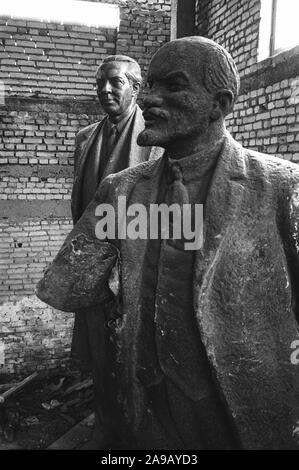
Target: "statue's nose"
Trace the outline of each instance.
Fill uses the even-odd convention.
[[[112,89],[111,85],[109,81],[107,81],[103,83],[99,89],[99,92],[102,93],[110,93]]]

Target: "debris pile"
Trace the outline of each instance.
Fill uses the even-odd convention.
[[[83,377],[81,372],[69,369],[59,370],[55,369],[50,371],[35,373],[20,381],[12,381],[2,384],[0,374],[0,449],[5,447],[6,442],[17,442],[18,448],[33,449],[45,448],[50,443],[87,416],[93,411],[93,394],[92,379],[88,376]]]

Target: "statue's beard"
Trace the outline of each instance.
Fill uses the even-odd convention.
[[[148,128],[146,128],[138,135],[137,140],[137,144],[141,146],[145,146],[161,145],[161,135],[156,130]]]
[[[137,140],[138,145],[143,146],[160,146],[166,148],[169,143],[176,139],[179,134],[176,130],[169,127],[168,124],[162,121],[156,125],[151,127],[147,127],[138,135]]]

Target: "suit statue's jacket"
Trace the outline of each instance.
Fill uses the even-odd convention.
[[[125,158],[129,167],[135,166],[140,163],[158,158],[163,154],[163,149],[156,147],[142,147],[137,144],[137,136],[144,128],[144,120],[140,107],[136,105],[132,115],[126,124],[120,136],[102,175],[101,180],[111,173],[116,173],[118,162],[121,158]],[[71,207],[73,220],[75,224],[82,214],[80,210],[81,189],[83,182],[85,163],[94,142],[109,116],[105,116],[103,120],[90,125],[79,131],[76,137],[74,157],[74,182],[71,200]],[[124,151],[124,146],[126,155],[121,155]]]
[[[244,149],[227,134],[210,186],[204,210],[204,240],[202,248],[195,253],[193,288],[194,315],[212,370],[216,386],[229,413],[243,447],[249,449],[286,449],[299,448],[299,366],[291,362],[292,348],[298,338],[299,215],[299,168],[295,165],[277,158]],[[164,165],[164,157],[156,161],[147,162],[106,178],[98,190],[95,198],[67,238],[62,248],[38,285],[37,295],[46,302],[62,310],[71,311],[75,305],[84,307],[104,301],[108,288],[107,280],[117,261],[120,267],[120,290],[122,301],[122,317],[116,321],[115,331],[118,347],[118,366],[126,395],[126,416],[132,428],[138,430],[144,397],[138,382],[138,366],[137,355],[140,324],[141,275],[147,240],[111,240],[103,242],[95,238],[95,227],[98,219],[95,215],[95,207],[103,202],[112,204],[117,212],[117,198],[122,195],[127,197],[127,204],[142,203],[147,207],[156,200],[159,181]],[[172,353],[163,342],[165,337],[156,335],[156,345],[161,367],[165,374],[171,375],[167,355]]]

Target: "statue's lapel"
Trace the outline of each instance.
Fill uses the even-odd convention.
[[[76,223],[78,212],[80,205],[81,187],[83,179],[84,171],[84,166],[90,149],[96,137],[100,131],[105,121],[105,119],[92,129],[91,133],[86,133],[85,139],[84,136],[80,142],[77,147],[76,152],[78,152],[79,158],[79,162],[77,168],[75,172],[73,189],[72,200],[73,217]]]
[[[126,198],[126,207],[133,207],[134,204],[145,209],[147,216],[150,212],[150,204],[156,203],[159,187],[159,183],[163,172],[164,164],[164,159],[162,159],[139,165],[132,169],[138,177],[137,182],[133,175],[132,182],[125,186],[124,191],[120,190],[118,194],[125,194]],[[141,277],[141,270],[148,241],[147,239],[138,238],[134,240],[127,235],[126,239],[122,242],[123,269],[126,269],[126,264],[130,267],[131,273],[131,279],[136,277],[136,285],[139,284]],[[128,225],[132,219],[132,217],[127,217],[126,225]],[[118,212],[117,218],[119,221],[120,215]]]
[[[246,165],[244,151],[241,146],[228,136],[222,149],[212,180],[204,209],[204,229],[203,245],[201,249],[196,252],[194,268],[194,305],[195,313],[200,329],[203,341],[207,349],[208,355],[213,352],[208,349],[212,347],[209,341],[209,330],[212,326],[207,317],[207,305],[211,284],[218,265],[218,261],[222,255],[225,248],[226,241],[231,235],[234,229],[235,222],[239,216],[241,207],[247,178],[246,173]]]

